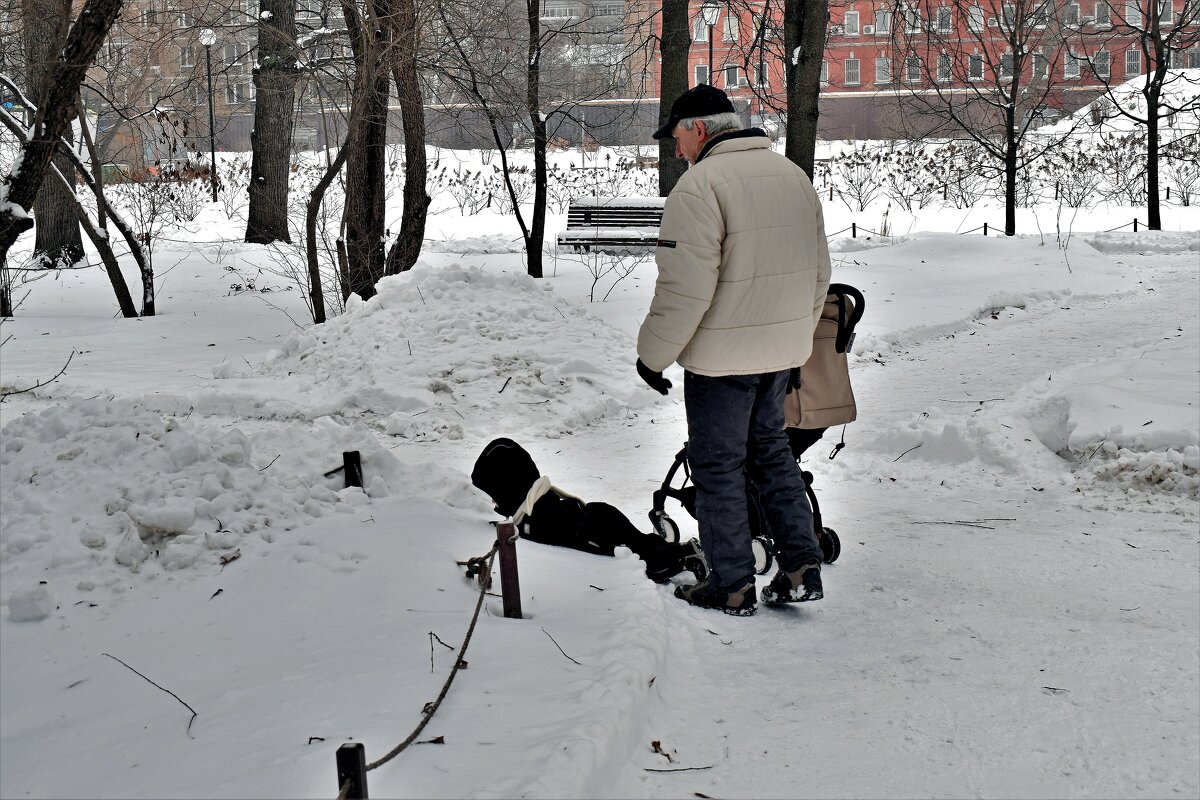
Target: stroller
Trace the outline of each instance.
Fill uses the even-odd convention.
[[[806,381],[797,389],[789,389],[785,402],[785,416],[790,449],[798,462],[807,449],[820,440],[828,427],[854,421],[856,414],[847,365],[847,354],[853,343],[854,329],[865,309],[865,301],[860,291],[846,284],[830,284],[824,309],[815,334],[812,355],[801,371],[801,379],[816,373],[817,381]],[[694,519],[696,487],[691,484],[686,444],[677,454],[660,488],[653,493],[653,506],[649,518],[655,532],[670,542],[679,542],[679,527],[666,511],[666,499],[676,500]],[[749,520],[757,575],[766,574],[775,562],[775,547],[756,488],[747,478]],[[812,509],[815,534],[826,564],[836,562],[841,550],[840,540],[834,529],[824,526],[817,498],[812,487],[812,472],[801,470],[806,492]],[[818,403],[811,396],[813,382],[819,385],[822,396]],[[681,473],[682,481],[678,488],[673,484]],[[834,454],[842,448],[843,442],[834,447]]]

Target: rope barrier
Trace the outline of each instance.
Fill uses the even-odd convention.
[[[412,744],[426,726],[446,696],[452,682],[464,663],[463,657],[472,637],[490,582],[491,569],[498,545],[494,545],[486,555],[470,561],[478,563],[486,560],[486,569],[479,574],[480,590],[475,610],[465,637],[457,655],[455,663],[437,698],[422,710],[423,718],[412,733],[403,741],[381,758],[366,765],[366,770],[371,771],[387,763]],[[343,792],[348,788],[348,784],[343,787]],[[344,795],[339,795],[339,800],[343,800]]]

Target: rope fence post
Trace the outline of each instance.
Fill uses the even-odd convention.
[[[1136,217],[1133,221],[1132,226],[1133,232],[1137,232],[1138,230],[1138,221]]]
[[[363,476],[361,462],[361,456],[359,451],[344,451],[343,457],[346,485],[348,487],[363,487]]]
[[[988,223],[985,221],[982,227],[983,235],[986,236],[988,235]]]
[[[856,222],[852,221],[851,226],[851,230],[852,238],[857,238],[857,229]]]
[[[516,551],[516,526],[510,522],[497,524],[497,547],[503,604],[503,611],[506,618],[523,619],[522,613]]]
[[[336,752],[337,777],[339,789],[338,797],[357,800],[368,798],[366,775],[365,746],[361,743],[347,743],[341,745]]]

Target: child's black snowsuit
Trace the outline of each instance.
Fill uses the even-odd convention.
[[[645,562],[647,577],[662,582],[685,570],[706,571],[698,547],[689,542],[674,544],[656,535],[640,532],[621,511],[608,504],[600,502],[585,502],[550,485],[549,480],[542,477],[528,452],[511,439],[499,438],[489,443],[477,459],[471,477],[474,485],[490,496],[498,513],[515,521],[522,537],[535,542],[566,547],[600,555],[613,556],[615,546],[626,546]]]

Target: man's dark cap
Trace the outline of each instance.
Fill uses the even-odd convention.
[[[681,120],[718,114],[735,112],[734,106],[726,94],[718,88],[705,84],[700,84],[680,94],[672,105],[669,116],[665,122],[652,136],[656,140],[672,137],[674,129]]]

